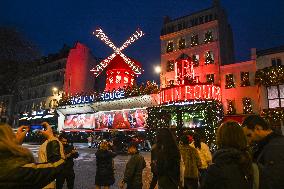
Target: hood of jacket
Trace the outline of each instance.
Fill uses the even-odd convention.
[[[241,158],[242,152],[239,150],[232,148],[228,148],[224,149],[221,149],[216,151],[213,157],[213,163],[220,164],[226,164],[235,163],[239,162],[240,158]]]

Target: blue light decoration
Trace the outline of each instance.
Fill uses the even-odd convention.
[[[109,92],[105,92],[101,94],[101,99],[104,101],[119,99],[120,99],[125,97],[125,92],[122,90],[114,90],[116,91]]]
[[[82,104],[94,102],[95,97],[93,96],[95,95],[87,95],[85,96],[76,96],[72,97],[70,101],[72,105],[78,104]]]

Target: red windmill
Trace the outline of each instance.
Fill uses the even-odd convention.
[[[106,67],[106,74],[107,74],[105,91],[109,91],[115,89],[121,89],[128,86],[132,86],[134,82],[135,77],[142,73],[142,69],[140,64],[136,61],[128,57],[122,53],[124,49],[144,35],[144,33],[139,29],[127,40],[123,44],[121,47],[117,48],[110,40],[102,30],[102,29],[98,28],[93,34],[100,38],[103,42],[114,50],[114,53],[109,56],[94,68],[90,71],[94,72],[96,78]]]

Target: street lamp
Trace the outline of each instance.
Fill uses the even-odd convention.
[[[52,89],[53,93],[53,95],[57,93],[56,92],[58,91],[58,88],[57,87],[53,87]]]
[[[154,67],[155,72],[158,74],[162,73],[161,72],[161,67],[158,65]]]

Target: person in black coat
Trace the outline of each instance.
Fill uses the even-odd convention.
[[[146,166],[146,163],[143,156],[139,154],[137,147],[135,144],[131,144],[128,149],[128,154],[132,155],[131,156],[131,157],[128,161],[125,168],[123,180],[120,182],[119,187],[122,189],[124,188],[124,184],[127,184],[127,189],[142,189],[143,184],[142,180],[142,176],[143,170]]]
[[[260,189],[284,189],[284,180],[283,182],[284,174],[284,137],[283,135],[272,130],[269,124],[261,117],[257,115],[251,115],[246,117],[243,123],[243,129],[250,143],[255,144],[254,159],[257,163],[260,169]]]
[[[178,189],[178,188],[180,184],[180,153],[174,136],[171,131],[167,128],[162,128],[158,130],[157,137],[157,169],[158,181],[159,189]]]
[[[68,156],[66,159],[66,163],[65,163],[63,172],[56,178],[56,189],[62,189],[65,181],[66,180],[68,189],[73,189],[74,187],[75,174],[74,169],[74,163],[73,159],[75,159],[79,157],[79,154],[73,145],[68,144],[67,137],[63,135],[60,135],[59,138],[60,142],[63,144],[65,156],[66,155],[68,154]]]
[[[109,146],[108,142],[104,141],[100,144],[99,150],[96,153],[96,168],[97,168],[96,172],[95,181],[96,189],[100,189],[103,185],[105,189],[109,189],[109,187],[115,183],[114,173],[113,160],[113,159],[116,155],[116,154],[109,150]]]
[[[251,155],[247,149],[247,142],[246,137],[240,125],[236,122],[224,122],[219,128],[217,132],[217,141],[218,149],[213,156],[213,163],[208,167],[208,171],[206,176],[201,184],[201,189],[253,189],[254,174]]]

